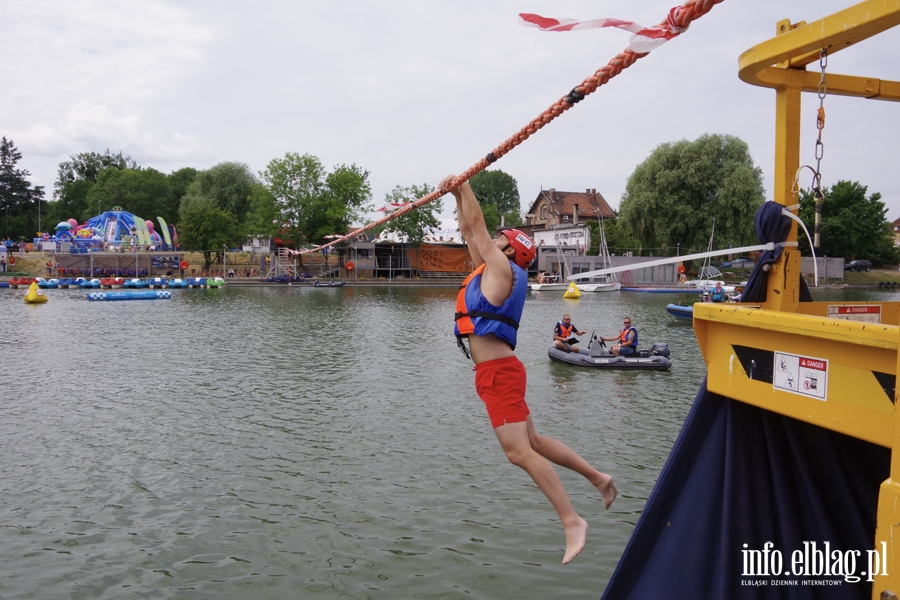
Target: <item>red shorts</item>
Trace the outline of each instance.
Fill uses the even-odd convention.
[[[506,423],[521,422],[525,421],[530,412],[525,402],[526,374],[524,366],[516,356],[486,361],[475,366],[476,374],[475,381],[477,393],[485,404],[491,421],[492,427],[496,428]]]

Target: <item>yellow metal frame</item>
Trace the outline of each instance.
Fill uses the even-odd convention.
[[[891,380],[900,370],[900,303],[852,303],[856,305],[876,304],[880,306],[879,323],[847,321],[827,317],[830,303],[799,303],[800,253],[788,246],[769,272],[766,301],[760,305],[694,304],[694,328],[708,368],[708,387],[710,391],[893,449],[890,476],[880,487],[875,548],[887,547],[888,574],[876,576],[872,598],[882,598],[882,592],[900,593],[900,412]],[[817,91],[821,73],[805,71],[806,65],[818,61],[822,47],[832,54],[900,24],[900,0],[867,0],[814,22],[792,24],[787,20],[777,23],[776,36],[744,52],[739,59],[739,78],[750,84],[775,89],[776,115],[774,200],[786,206],[797,203],[792,188],[799,167],[801,93]],[[748,372],[746,355],[742,358],[740,348],[749,348],[760,357],[796,355],[827,360],[827,395],[823,399],[790,392],[773,384],[771,360],[768,376]],[[825,78],[828,94],[900,102],[900,82],[827,72]],[[788,241],[797,240],[797,227],[794,222]]]

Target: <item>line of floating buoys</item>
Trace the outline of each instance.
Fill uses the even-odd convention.
[[[167,290],[149,290],[147,291],[136,291],[132,292],[126,291],[100,292],[93,292],[88,294],[88,300],[93,301],[141,300],[160,299],[168,299],[172,297],[172,292]]]
[[[887,281],[885,282],[879,282],[878,285],[879,288],[897,288],[898,286],[898,282],[896,281],[891,282]]]

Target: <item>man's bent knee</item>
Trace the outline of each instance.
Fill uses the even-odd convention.
[[[527,458],[527,452],[520,448],[503,448],[506,456],[509,462],[514,465],[518,466],[522,466],[526,462]]]

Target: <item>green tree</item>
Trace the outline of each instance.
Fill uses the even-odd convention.
[[[726,135],[706,134],[692,142],[684,140],[660,145],[635,170],[629,178],[620,206],[620,218],[644,247],[669,247],[706,248],[715,218],[715,247],[745,246],[756,242],[753,224],[755,212],[765,199],[761,170],[754,165],[746,143],[738,138]]]
[[[139,165],[132,159],[120,151],[113,155],[108,148],[105,153],[87,152],[72,154],[69,160],[59,163],[57,179],[54,184],[54,201],[48,208],[49,221],[58,222],[73,218],[82,221],[97,214],[95,201],[92,208],[88,198],[88,194],[102,172],[108,170],[140,169]]]
[[[511,211],[503,214],[503,220],[502,227],[516,227],[520,226],[524,224],[524,219],[520,211]]]
[[[603,226],[609,252],[613,255],[623,255],[629,251],[634,251],[640,247],[640,241],[631,234],[627,227],[623,226],[618,219],[607,219],[603,221]],[[599,255],[599,250],[601,239],[599,221],[587,221],[590,230],[591,244],[588,255]]]
[[[477,199],[485,210],[489,205],[494,204],[499,215],[503,216],[504,226],[514,226],[522,224],[520,197],[516,179],[501,170],[484,170],[470,178],[469,183]],[[499,218],[494,228],[488,227],[488,231],[493,231],[499,227]]]
[[[843,257],[848,260],[858,258],[871,260],[876,267],[897,264],[898,254],[893,242],[891,223],[886,219],[887,209],[881,199],[880,192],[867,197],[867,187],[856,182],[840,181],[829,189],[823,190],[820,248],[815,251],[817,256]],[[815,199],[812,191],[803,191],[801,195],[799,216],[807,226],[811,237],[814,233],[815,213]],[[798,238],[800,252],[804,255],[810,255],[810,247],[805,235],[800,231]]]
[[[179,243],[184,250],[202,252],[204,256],[204,269],[208,269],[218,253],[222,251],[224,247],[233,247],[241,243],[243,238],[241,228],[236,218],[229,212],[217,207],[199,206],[182,213],[178,229]]]
[[[385,227],[385,231],[405,235],[411,245],[421,244],[430,229],[440,229],[440,221],[438,216],[443,209],[442,199],[437,199],[415,210],[410,211],[388,222]],[[414,185],[406,187],[396,186],[390,193],[386,194],[385,201],[390,204],[400,204],[414,201],[431,193],[435,189],[427,184],[419,186]]]
[[[139,165],[131,158],[123,155],[121,151],[113,155],[108,148],[104,154],[93,152],[84,152],[71,155],[69,160],[59,164],[57,179],[54,185],[54,198],[59,200],[66,184],[81,180],[95,183],[101,171],[108,169],[138,169]]]
[[[197,169],[186,167],[173,172],[168,175],[169,184],[172,190],[172,197],[168,213],[173,220],[179,213],[181,198],[187,193],[187,189],[195,179],[198,172]],[[164,214],[160,216],[167,218]]]
[[[89,193],[94,183],[85,179],[65,183],[59,192],[57,201],[49,203],[46,215],[46,223],[53,224],[73,218],[84,221],[85,215],[94,216],[95,212],[90,211],[90,204],[87,199]],[[96,211],[96,203],[93,210]]]
[[[363,211],[369,211],[373,209],[369,203],[371,199],[371,187],[368,181],[369,172],[353,164],[339,166],[326,176],[324,189],[315,206],[316,210],[307,212],[304,230],[309,232],[310,241],[317,244],[323,243],[326,235],[342,235],[348,232],[351,224],[360,221],[363,217]]]
[[[179,210],[181,216],[199,207],[218,208],[231,213],[239,222],[243,222],[250,207],[250,198],[253,186],[259,183],[257,178],[246,164],[234,162],[222,162],[207,170],[198,172],[181,199]]]
[[[86,199],[87,203],[86,214],[82,214],[80,218],[84,220],[117,206],[144,219],[152,219],[162,215],[167,221],[176,216],[171,212],[172,190],[166,175],[151,168],[145,169],[105,169],[99,173],[96,183],[90,188]]]
[[[307,213],[313,211],[318,198],[322,192],[326,171],[319,159],[311,154],[300,155],[296,153],[288,152],[283,159],[273,159],[260,175],[269,190],[279,203],[282,224],[281,237],[290,241],[295,248],[309,242],[303,227],[306,225]]]
[[[505,213],[501,213],[496,203],[481,204],[486,227],[490,233],[498,230],[502,227],[517,227],[524,223],[521,212],[517,211],[510,211]],[[455,208],[453,213],[456,214]]]
[[[245,234],[249,236],[257,235],[269,237],[275,236],[281,227],[281,215],[277,200],[264,185],[260,184],[253,187],[250,200],[250,207],[245,224]]]
[[[508,174],[500,170],[483,170],[469,179],[469,183],[479,203],[483,205],[493,203],[497,205],[499,212],[504,213],[515,211],[521,211],[519,193],[516,180]]]
[[[487,205],[482,204],[482,212],[488,232],[495,232],[500,228],[501,220],[501,215],[496,203],[485,204]]]
[[[45,192],[41,186],[33,186],[27,178],[31,175],[27,170],[17,168],[17,164],[22,157],[13,140],[9,140],[4,136],[0,141],[0,218],[2,218],[2,233],[0,239],[9,238],[23,239],[32,237],[37,225],[37,213]]]
[[[325,235],[338,235],[346,233],[353,221],[361,220],[363,210],[370,210],[371,188],[368,180],[369,172],[354,164],[337,166],[331,173],[327,172],[317,157],[309,154],[300,155],[288,152],[284,158],[272,160],[261,175],[269,190],[279,202],[284,229],[283,233],[295,246],[323,243]]]

